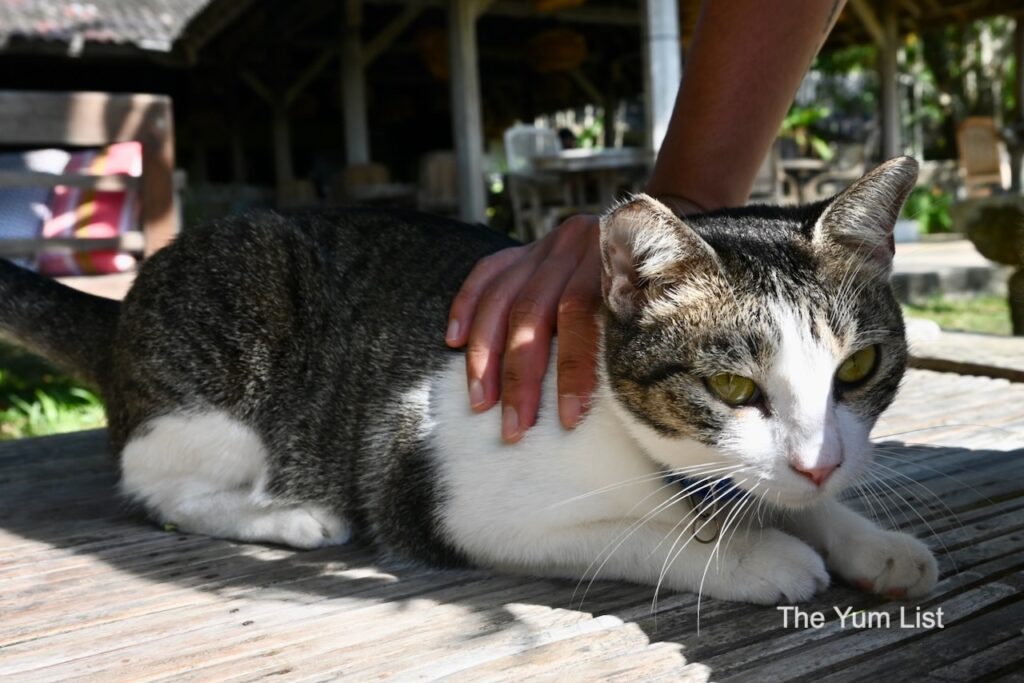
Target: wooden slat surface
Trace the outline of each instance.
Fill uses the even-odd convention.
[[[43,251],[59,249],[80,252],[105,251],[109,250],[135,252],[142,252],[145,247],[145,240],[142,233],[131,231],[112,238],[43,238],[21,239],[0,239],[0,257],[7,258],[32,255]]]
[[[823,680],[995,680],[1024,670],[1024,383],[919,370],[910,372],[901,396],[875,431],[881,455],[877,472],[891,489],[886,512],[876,499],[852,503],[928,540],[939,555],[942,574],[938,589],[919,603],[925,609],[943,608],[947,628],[927,631],[900,628],[842,631],[834,619],[818,630],[785,629],[776,609],[702,599],[697,633],[697,596],[663,594],[652,611],[652,589],[609,582],[595,582],[581,606],[575,583],[468,571],[435,572],[380,565],[368,548],[336,548],[305,552],[222,541],[157,530],[116,500],[116,473],[106,453],[102,431],[0,444],[0,678],[7,680],[256,680],[272,675],[288,680],[371,679],[536,680],[785,680],[801,675]],[[898,612],[901,605],[836,585],[805,607],[830,612],[833,605]]]
[[[26,171],[12,171],[0,170],[0,188],[19,187],[38,187],[51,188],[61,186],[65,186],[104,192],[118,192],[139,187],[141,183],[140,178],[125,174],[96,175],[76,174],[60,174]]]

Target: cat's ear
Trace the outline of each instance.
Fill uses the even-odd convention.
[[[891,159],[878,166],[835,197],[825,209],[814,227],[812,242],[819,248],[838,248],[864,257],[866,263],[875,266],[888,274],[894,253],[893,229],[903,205],[914,186],[918,175],[918,163],[913,158],[904,156]]]
[[[605,214],[601,220],[602,286],[604,299],[610,310],[620,318],[628,318],[637,314],[648,304],[659,299],[671,288],[683,281],[706,273],[717,272],[717,257],[711,247],[666,206],[646,194],[639,194]]]

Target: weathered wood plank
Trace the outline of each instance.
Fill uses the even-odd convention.
[[[117,237],[109,238],[60,238],[6,239],[0,240],[0,257],[8,258],[31,255],[44,251],[59,249],[81,252],[106,251],[111,250],[141,253],[145,247],[145,240],[143,234],[139,232],[126,232]]]
[[[768,680],[798,675],[868,677],[899,669],[946,682],[975,671],[998,677],[1019,663],[1014,636],[998,625],[999,620],[1020,620],[1024,535],[1024,449],[999,431],[1024,427],[1024,390],[1005,381],[912,371],[904,393],[875,433],[923,430],[892,438],[942,446],[928,447],[886,444],[880,476],[917,507],[923,522],[890,492],[893,522],[924,537],[938,552],[943,575],[936,591],[919,604],[948,610],[945,631],[784,629],[777,610],[704,599],[700,605],[701,635],[696,634],[697,596],[664,594],[652,612],[650,588],[597,581],[581,605],[574,581],[547,581],[478,572],[432,572],[379,566],[368,548],[338,548],[304,553],[164,532],[125,511],[115,496],[116,466],[106,453],[103,432],[0,445],[0,651],[0,677],[55,681],[76,677],[109,680],[249,680],[271,676],[307,680],[432,677],[446,674],[456,680]],[[809,603],[808,609],[831,609],[831,604],[897,613],[900,605],[838,585]],[[964,427],[965,421],[994,426]]]

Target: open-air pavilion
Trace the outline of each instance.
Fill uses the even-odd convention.
[[[75,14],[56,11],[61,3],[0,4],[0,63],[5,65],[7,88],[74,90],[158,90],[174,96],[178,152],[194,186],[208,181],[274,184],[279,201],[308,199],[309,190],[295,184],[317,172],[317,147],[335,155],[333,172],[382,160],[409,180],[412,161],[398,158],[446,147],[455,151],[459,216],[486,220],[485,156],[503,128],[518,120],[530,121],[548,108],[578,107],[590,103],[611,112],[621,101],[635,101],[644,115],[629,143],[656,151],[669,117],[682,70],[685,44],[697,19],[699,2],[604,0],[577,1],[479,0],[304,0],[297,2],[222,0],[159,3],[131,13],[115,2],[95,2]],[[871,42],[879,47],[880,158],[901,153],[899,64],[902,37],[912,31],[1024,10],[1024,3],[992,0],[878,2],[850,0],[826,47]]]
[[[0,443],[0,678],[7,680],[338,680],[644,680],[1013,681],[1024,671],[1024,357],[1017,339],[945,332],[915,345],[903,392],[873,433],[883,458],[872,490],[850,501],[883,524],[912,532],[930,544],[939,559],[940,579],[934,592],[917,602],[890,600],[836,584],[803,607],[825,615],[822,627],[790,626],[776,609],[663,593],[655,603],[650,588],[598,580],[585,593],[577,583],[470,570],[440,572],[381,563],[372,550],[358,545],[303,552],[189,535],[153,526],[117,499],[117,473],[102,430]],[[190,192],[220,185],[217,210],[267,203],[301,204],[317,177],[381,162],[401,180],[412,180],[418,157],[440,148],[454,152],[457,215],[477,221],[487,219],[486,156],[508,125],[595,103],[628,119],[627,144],[655,152],[672,105],[699,2],[645,0],[153,0],[72,2],[0,0],[0,71],[0,118],[23,123],[16,136],[0,124],[0,145],[56,144],[93,145],[136,139],[144,143],[143,193],[147,167],[166,186],[143,208],[148,248],[169,239],[177,218],[169,180],[176,166],[187,169]],[[924,28],[997,15],[1024,17],[1024,0],[849,0],[829,45],[876,44],[879,50],[881,157],[901,152],[900,37]],[[546,56],[563,66],[546,72],[531,61],[532,38],[550,31],[585,38],[586,51]],[[834,609],[877,615],[874,628],[844,627]],[[917,621],[919,613],[942,614],[942,628]],[[58,90],[54,100],[13,90]],[[96,182],[120,188],[132,179],[117,177]],[[61,101],[44,115],[25,107]],[[114,96],[67,94],[82,90],[120,92]],[[1024,30],[1018,28],[1017,54],[1024,52]]]

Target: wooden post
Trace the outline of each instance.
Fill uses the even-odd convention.
[[[240,125],[236,124],[231,131],[231,153],[233,182],[239,184],[245,184],[247,177],[244,144]],[[240,117],[237,121],[241,121]]]
[[[361,0],[346,0],[343,13],[341,36],[341,57],[340,64],[347,164],[364,164],[370,161],[363,48],[361,35],[362,13]]]
[[[449,0],[449,50],[453,128],[458,176],[459,215],[464,220],[473,222],[486,220],[486,201],[483,172],[483,136],[477,47],[476,40],[476,22],[480,5],[479,0]]]
[[[882,146],[882,158],[887,159],[903,153],[900,128],[901,124],[898,77],[899,43],[898,2],[885,2],[883,6],[883,42],[880,46],[879,63]]]
[[[1014,144],[1010,146],[1011,166],[1011,192],[1019,193],[1022,187],[1022,158],[1024,158],[1024,140],[1021,139],[1024,134],[1024,16],[1018,15],[1015,19],[1014,46],[1015,69],[1014,90],[1016,105],[1014,128],[1012,139]]]
[[[647,142],[650,149],[657,152],[668,128],[682,75],[681,45],[677,2],[661,0],[643,0],[642,38],[644,62],[644,89],[647,137]]]
[[[272,117],[274,152],[275,172],[278,198],[283,200],[290,189],[294,176],[290,132],[287,105],[282,101],[277,101],[272,106]]]

